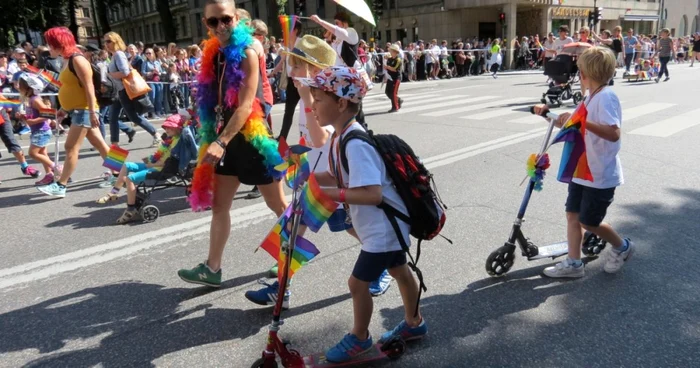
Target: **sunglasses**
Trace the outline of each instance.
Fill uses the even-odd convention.
[[[104,40],[104,43],[109,44],[113,43],[113,41],[111,40]]]
[[[206,21],[206,25],[210,28],[217,28],[220,22],[226,26],[232,25],[234,18],[230,16],[226,15],[219,18],[213,17],[207,18]]]

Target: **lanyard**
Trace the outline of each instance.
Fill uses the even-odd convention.
[[[344,187],[342,162],[340,154],[340,142],[342,141],[342,137],[355,121],[355,116],[349,120],[349,121],[345,123],[344,128],[339,132],[334,132],[331,142],[330,149],[335,152],[335,159],[333,153],[329,154],[329,165],[335,178],[339,189]],[[337,138],[337,145],[335,144]]]

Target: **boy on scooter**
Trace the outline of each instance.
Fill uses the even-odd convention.
[[[361,100],[367,92],[367,86],[358,72],[354,69],[346,67],[331,67],[323,70],[311,79],[301,79],[301,83],[310,87],[313,100],[311,107],[321,126],[333,126],[334,130],[330,144],[329,171],[315,174],[318,182],[328,196],[333,200],[348,205],[354,228],[362,242],[362,248],[348,283],[353,302],[354,327],[337,345],[326,352],[325,356],[328,361],[340,363],[348,361],[373,348],[373,342],[368,330],[374,304],[368,288],[370,283],[378,278],[386,269],[397,282],[402,297],[405,310],[405,319],[397,327],[381,336],[379,342],[385,342],[395,335],[407,340],[421,339],[427,332],[427,325],[416,308],[419,288],[407,264],[406,253],[402,250],[398,237],[382,209],[376,206],[384,201],[403,213],[407,213],[406,207],[387,174],[384,163],[375,148],[360,139],[347,142],[346,153],[349,171],[345,170],[341,164],[340,141],[348,132],[364,128],[355,119]],[[401,235],[408,244],[410,230],[408,224],[400,222]]]
[[[604,270],[609,273],[616,273],[630,257],[634,251],[634,246],[628,237],[624,239],[608,224],[603,222],[607,209],[613,200],[615,189],[624,183],[621,163],[619,157],[622,119],[620,102],[616,94],[608,85],[614,74],[616,65],[615,55],[608,48],[600,47],[593,47],[582,53],[577,62],[581,77],[581,84],[586,87],[590,94],[579,108],[587,108],[586,130],[584,136],[587,160],[593,180],[589,181],[574,178],[569,184],[566,206],[568,257],[563,261],[543,271],[546,276],[556,278],[578,278],[584,276],[584,266],[581,260],[582,239],[584,230],[590,231],[613,246],[607,253]],[[572,114],[563,112],[555,123],[558,128],[568,121]],[[537,105],[534,112],[540,115],[548,109],[545,105]]]

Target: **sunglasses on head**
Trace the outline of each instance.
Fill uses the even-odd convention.
[[[211,17],[206,19],[206,25],[211,28],[217,28],[220,22],[226,26],[228,26],[232,24],[234,19],[233,17],[226,15],[219,18],[213,17]]]

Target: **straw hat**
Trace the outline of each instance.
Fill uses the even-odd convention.
[[[390,51],[394,51],[398,53],[402,52],[401,51],[400,47],[396,44],[392,44],[389,48]]]
[[[337,57],[336,51],[325,41],[317,37],[310,35],[304,35],[296,44],[294,48],[291,51],[285,50],[282,53],[302,60],[322,69],[335,64]]]

